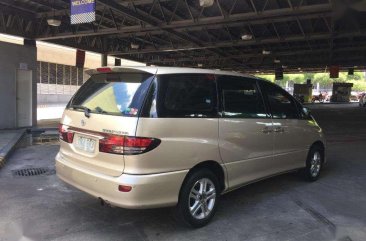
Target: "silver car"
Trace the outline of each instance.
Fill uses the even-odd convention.
[[[68,104],[64,112],[59,129],[60,135],[60,150],[56,157],[56,167],[58,177],[75,187],[94,196],[113,206],[136,209],[169,206],[175,206],[178,215],[183,222],[194,227],[204,226],[211,220],[215,213],[220,195],[253,182],[289,171],[300,170],[307,180],[316,181],[325,162],[325,140],[321,129],[307,110],[283,89],[271,83],[251,76],[230,72],[184,68],[154,67],[112,68],[104,67],[90,71],[91,78],[81,87]]]

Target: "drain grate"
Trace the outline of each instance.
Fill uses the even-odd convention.
[[[13,176],[22,176],[26,177],[30,176],[47,175],[51,175],[55,173],[55,170],[54,170],[47,168],[26,168],[24,169],[13,170],[12,172]]]

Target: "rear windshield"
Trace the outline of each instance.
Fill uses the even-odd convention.
[[[154,76],[152,74],[142,73],[110,73],[106,74],[98,74],[93,76],[83,85],[80,88],[68,104],[67,108],[81,111],[88,108],[90,113],[124,116],[138,116],[141,109],[150,84]]]

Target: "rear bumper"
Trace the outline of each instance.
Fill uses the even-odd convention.
[[[123,174],[118,177],[113,177],[94,172],[78,166],[69,162],[59,154],[56,155],[56,170],[57,176],[65,182],[97,198],[101,198],[111,205],[125,208],[134,209],[151,208],[169,206],[175,205],[178,201],[179,190],[188,171],[188,170],[154,174],[142,175],[135,175]],[[132,187],[131,192],[121,192],[117,189],[119,185],[127,185]]]

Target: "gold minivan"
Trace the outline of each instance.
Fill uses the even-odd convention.
[[[308,111],[285,90],[267,81],[238,73],[199,69],[163,67],[104,67],[88,72],[92,76],[76,93],[66,107],[59,127],[60,137],[60,150],[56,157],[56,168],[58,177],[75,187],[96,197],[113,206],[135,209],[169,206],[176,206],[176,213],[185,223],[195,227],[201,227],[208,223],[215,213],[220,195],[258,180],[294,170],[302,170],[303,175],[312,182],[317,179],[325,161],[325,141],[321,129]]]

